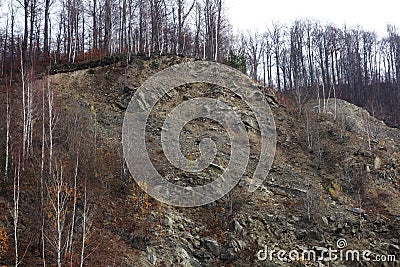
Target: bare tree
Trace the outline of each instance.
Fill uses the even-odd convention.
[[[222,26],[223,17],[222,13],[223,11],[222,0],[204,0],[204,19],[205,23],[204,24],[205,30],[204,49],[205,55],[207,59],[217,61],[219,57],[218,52],[220,45]]]
[[[23,59],[22,48],[21,51],[21,71],[22,93],[22,109],[23,121],[22,144],[22,168],[24,171],[25,161],[31,149],[32,142],[33,126],[33,95],[31,86],[29,82],[27,82],[28,78],[25,69]]]
[[[43,266],[46,267],[45,246],[45,203],[44,194],[44,178],[45,156],[46,126],[45,121],[46,123],[45,110],[45,96],[48,89],[43,86],[42,95],[42,136],[41,159],[40,180],[41,214],[41,232],[42,254],[42,258]],[[50,87],[50,84],[48,76],[47,79],[47,87]]]
[[[19,240],[18,229],[19,217],[20,189],[20,182],[21,162],[20,155],[18,159],[18,163],[14,168],[14,174],[13,195],[13,202],[14,206],[13,211],[13,217],[14,239],[14,244],[15,262],[15,266],[18,267],[20,263],[19,250]]]
[[[194,18],[195,29],[194,42],[194,55],[199,58],[201,58],[201,54],[202,48],[201,50],[201,45],[203,42],[201,41],[202,25],[202,8],[200,3],[198,2],[197,1],[195,5]],[[203,55],[203,57],[204,59],[205,55]]]
[[[185,23],[187,19],[194,7],[196,3],[194,0],[186,11],[185,3],[187,2],[183,0],[175,0],[175,3],[177,11],[177,16],[176,14],[177,20],[177,41],[178,43],[177,48],[177,52],[178,54],[182,54],[184,53],[185,39],[184,35],[185,33],[184,28],[185,30]]]
[[[89,203],[88,205],[86,180],[85,179],[84,188],[84,200],[83,204],[82,225],[82,235],[81,248],[80,263],[80,267],[84,267],[85,255],[85,250],[86,246],[87,238],[89,234],[91,225],[91,219],[93,215],[93,208]]]
[[[30,18],[30,23],[29,43],[29,53],[31,61],[31,64],[33,64],[33,60],[34,54],[33,56],[34,48],[34,33],[37,16],[38,6],[37,5],[37,0],[30,0],[29,10]]]
[[[7,43],[8,41],[8,33],[9,19],[7,16],[5,34],[4,41],[2,57],[1,64],[1,76],[5,75],[4,74],[4,70],[6,58],[6,53],[8,45]]]
[[[300,115],[302,111],[302,103],[303,99],[301,87],[304,88],[305,84],[303,73],[304,66],[303,45],[303,25],[301,21],[295,21],[292,26],[290,30],[290,64],[291,68],[290,69],[291,73],[290,74],[290,81],[291,87],[294,86],[295,92],[297,108]],[[293,78],[293,84],[291,83]]]
[[[17,1],[23,9],[24,11],[24,31],[22,45],[21,49],[22,57],[25,60],[27,49],[28,42],[29,28],[29,20],[30,2],[32,0],[17,0]]]
[[[273,41],[273,47],[275,58],[276,73],[277,85],[279,91],[281,91],[281,74],[280,76],[281,62],[280,60],[281,56],[281,50],[282,44],[283,44],[281,39],[282,27],[281,25],[277,23],[273,23],[273,29],[270,31],[270,35]]]
[[[52,166],[53,158],[53,140],[54,126],[54,122],[55,118],[53,114],[53,93],[51,89],[49,77],[48,76],[47,91],[48,111],[48,120],[49,142],[49,157],[48,162],[49,166],[48,171],[49,169],[49,175],[51,176],[53,172]]]
[[[48,239],[51,245],[54,247],[56,255],[56,262],[58,267],[62,267],[62,259],[64,255],[63,250],[64,244],[65,246],[63,235],[66,222],[68,209],[67,208],[68,200],[70,196],[70,189],[68,184],[64,176],[64,170],[62,165],[58,165],[60,166],[55,166],[54,172],[47,184],[47,189],[48,199],[50,203],[50,213],[51,224],[54,228],[54,234],[53,238]]]
[[[6,96],[6,142],[5,155],[6,153],[5,160],[5,164],[4,175],[3,186],[5,187],[7,183],[8,179],[9,158],[10,146],[10,124],[11,120],[10,107],[10,103],[9,90],[7,84],[6,85],[6,91],[7,89]]]
[[[250,67],[250,75],[254,80],[258,80],[258,68],[261,62],[260,62],[265,51],[265,39],[262,35],[257,32],[252,33],[249,31],[246,36],[242,35],[242,41],[248,63]]]
[[[46,57],[50,56],[49,55],[49,41],[50,37],[49,33],[50,29],[49,30],[50,20],[50,9],[52,2],[52,0],[45,0],[44,3],[45,3],[44,14],[44,32],[43,47],[43,51]]]
[[[72,267],[72,263],[73,259],[72,256],[74,235],[75,227],[76,207],[78,198],[77,193],[77,182],[79,163],[79,151],[78,153],[77,151],[75,168],[73,182],[73,195],[72,214],[71,225],[69,239],[68,238],[66,247],[67,251],[71,256],[70,261]]]

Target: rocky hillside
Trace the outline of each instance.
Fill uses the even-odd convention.
[[[214,180],[228,164],[230,154],[227,135],[219,124],[207,119],[194,121],[186,125],[181,137],[182,152],[189,158],[197,158],[199,154],[197,143],[206,135],[214,139],[218,149],[217,158],[213,165],[198,174],[186,173],[171,166],[162,151],[160,136],[162,124],[169,112],[181,102],[197,97],[218,98],[237,108],[246,126],[251,145],[251,157],[244,177],[231,193],[215,203],[197,208],[175,208],[158,202],[147,195],[135,184],[122,159],[121,132],[124,112],[135,91],[148,77],[167,67],[190,59],[171,57],[160,57],[147,60],[137,59],[127,66],[121,63],[50,76],[58,120],[55,126],[55,146],[58,154],[66,155],[78,146],[81,162],[78,177],[79,189],[83,191],[83,181],[87,181],[87,190],[91,209],[90,228],[87,239],[85,266],[399,266],[400,254],[400,130],[387,127],[360,108],[343,101],[330,99],[325,105],[314,102],[308,104],[303,114],[297,114],[275,100],[273,92],[260,87],[266,95],[274,114],[277,133],[277,145],[275,158],[271,171],[262,186],[252,194],[247,191],[248,181],[255,169],[260,141],[259,129],[254,116],[246,105],[227,89],[205,84],[186,85],[175,89],[173,93],[159,101],[150,117],[146,139],[151,160],[158,171],[172,182],[183,185],[200,185]],[[40,266],[40,232],[36,223],[37,213],[22,208],[21,248],[28,248],[20,266]],[[0,222],[9,235],[9,248],[0,260],[0,265],[12,266],[13,259],[12,226],[12,184],[4,188],[0,197]],[[370,259],[386,255],[390,262],[364,261],[337,260],[329,262],[316,260],[321,253],[329,248],[342,250],[343,254],[348,250],[371,251]],[[37,193],[23,192],[21,206],[26,207],[39,202]],[[71,259],[77,263],[80,245],[75,245],[75,255],[64,255],[65,264]],[[317,251],[316,259],[299,257],[303,251]],[[30,175],[23,186],[34,189],[35,175]],[[54,264],[53,249],[48,241],[48,264]],[[282,259],[277,256],[280,249],[289,252]],[[77,219],[85,209],[78,204]],[[77,229],[77,236],[83,232]],[[78,218],[76,225],[81,225]]]

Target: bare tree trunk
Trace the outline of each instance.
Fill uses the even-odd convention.
[[[49,55],[49,24],[50,16],[49,18],[50,10],[50,1],[52,0],[45,0],[44,19],[44,46],[43,48],[45,56],[48,57]]]
[[[177,51],[178,49],[178,54],[183,53],[183,24],[182,19],[183,21],[183,14],[182,16],[183,10],[183,0],[178,0],[178,15],[177,13],[178,21],[177,26],[178,34],[177,32],[178,40],[178,46]]]
[[[111,46],[112,26],[112,22],[111,5],[110,0],[106,0],[105,5],[105,21],[104,36],[105,50],[106,54],[110,55],[112,51],[111,50]]]
[[[6,29],[4,42],[3,51],[1,67],[1,75],[3,78],[4,74],[4,68],[6,57],[7,44],[8,38],[8,28],[9,20],[7,16],[6,27]]]
[[[321,113],[321,105],[320,90],[320,77],[318,69],[316,69],[316,75],[317,85],[316,83],[317,88],[317,92],[318,108],[318,114]]]
[[[22,104],[23,120],[23,124],[22,151],[22,159],[24,163],[24,161],[26,154],[26,145],[27,135],[26,130],[27,132],[26,119],[26,107],[25,84],[25,78],[26,80],[25,74],[23,58],[23,52],[21,49],[21,56],[20,60],[21,72],[22,92]]]
[[[11,7],[11,47],[10,51],[11,55],[10,68],[10,86],[11,86],[13,78],[14,59],[14,28],[15,24],[14,9],[15,8]]]
[[[36,17],[36,11],[37,5],[36,7],[37,1],[38,0],[30,0],[30,26],[29,45],[29,54],[31,58],[31,64],[33,64],[33,48],[34,50],[33,44],[34,32],[34,28]]]
[[[7,96],[6,105],[7,105],[6,110],[6,148],[5,155],[6,153],[5,162],[4,181],[4,189],[8,181],[8,177],[9,157],[9,153],[10,147],[9,149],[10,137],[10,123],[11,119],[10,110],[10,105],[9,100],[10,102],[9,95],[9,90],[7,84],[6,82],[6,87],[7,93],[6,98]]]
[[[45,223],[45,213],[44,208],[45,210],[44,195],[44,175],[45,153],[45,138],[46,134],[45,119],[45,97],[46,91],[45,87],[43,87],[42,94],[42,138],[41,159],[41,169],[40,184],[41,206],[41,215],[42,219],[41,226],[41,233],[42,253],[42,257],[43,267],[47,266],[46,265],[45,250],[45,235],[44,231]],[[49,80],[47,76],[47,83],[49,83]]]
[[[217,0],[217,15],[215,29],[215,54],[214,61],[218,61],[218,59],[219,53],[218,55],[219,47],[219,42],[221,27],[222,8],[222,0]]]
[[[79,48],[78,45],[79,47],[79,21],[78,19],[79,15],[77,11],[75,10],[77,9],[75,1],[74,0],[74,4],[73,21],[74,27],[73,27],[75,31],[73,39],[73,45],[72,60],[73,64],[75,61],[76,55]]]
[[[64,218],[63,220],[64,203],[65,203],[63,198],[61,194],[63,189],[64,184],[63,177],[63,170],[61,166],[60,168],[60,173],[56,175],[56,182],[55,180],[56,186],[56,211],[57,239],[57,267],[61,267],[61,256],[62,244],[61,246],[62,241],[63,223]]]
[[[93,44],[93,48],[95,51],[98,47],[98,37],[97,20],[97,0],[93,0],[93,5],[92,16],[93,22],[92,20],[93,26],[92,24],[93,29],[92,32]]]
[[[76,156],[76,161],[74,177],[73,196],[73,206],[72,213],[71,226],[69,240],[69,244],[67,244],[68,253],[71,255],[70,262],[70,263],[72,267],[73,255],[73,240],[75,228],[76,205],[77,203],[77,179],[79,163],[79,151]]]
[[[22,158],[22,168],[24,171],[24,163],[26,159],[31,148],[32,138],[33,103],[33,99],[31,87],[27,82],[27,76],[25,70],[22,53],[21,50],[21,70],[22,92],[22,107],[23,123],[23,127]]]
[[[18,248],[19,244],[18,233],[19,211],[20,188],[20,168],[21,164],[20,155],[19,157],[18,164],[15,168],[14,178],[13,193],[13,202],[14,206],[13,213],[14,238],[14,242],[15,262],[15,267],[18,267],[20,263],[19,256],[19,250]]]
[[[312,47],[311,28],[310,22],[308,22],[307,27],[307,52],[309,69],[310,81],[310,86],[314,86],[315,83],[314,78],[314,65],[313,67],[314,62],[313,58]]]
[[[53,123],[54,118],[53,117],[53,94],[51,90],[50,81],[48,77],[47,89],[48,105],[48,110],[49,130],[49,176],[52,176],[52,172],[53,172],[52,168],[53,156],[53,132],[54,128]]]
[[[126,25],[127,17],[127,0],[123,0],[122,9],[122,16],[121,27],[120,46],[120,53],[124,53],[126,52],[127,40],[126,41],[127,35]]]
[[[196,57],[200,58],[201,56],[200,40],[201,26],[201,7],[199,3],[197,1],[196,5],[195,14],[196,12],[195,21],[195,26],[196,28],[194,42],[194,53]]]
[[[23,6],[24,12],[24,33],[22,45],[22,52],[21,50],[23,61],[25,60],[27,48],[28,36],[28,29],[29,25],[28,21],[29,13],[29,4],[30,0],[24,0]]]
[[[333,90],[334,104],[334,120],[336,120],[337,116],[337,101],[336,92],[336,88],[335,84],[331,85],[333,86]]]
[[[63,238],[64,226],[66,221],[67,209],[67,204],[70,193],[69,194],[70,189],[68,185],[64,179],[63,166],[61,165],[59,167],[55,166],[54,174],[50,177],[49,184],[47,190],[50,202],[51,212],[51,216],[54,220],[52,224],[55,230],[54,239],[52,243],[55,250],[56,258],[56,263],[57,267],[62,267],[62,259],[64,255],[63,248],[65,244]]]
[[[82,241],[81,248],[80,263],[80,267],[83,267],[84,265],[85,255],[85,251],[86,241],[88,233],[88,223],[89,217],[91,213],[90,208],[87,203],[87,190],[86,181],[85,179],[84,192],[84,204],[82,218]]]
[[[276,73],[277,81],[278,91],[281,91],[281,85],[280,70],[281,66],[280,57],[280,48],[281,44],[280,37],[281,29],[279,25],[278,24],[274,24],[273,28],[274,27],[272,35],[274,44],[275,63],[276,67]]]

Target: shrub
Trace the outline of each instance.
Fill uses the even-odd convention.
[[[95,73],[94,69],[89,69],[87,72],[87,74],[91,75],[95,74]]]
[[[159,61],[157,60],[152,60],[150,63],[150,67],[153,69],[158,69],[160,65]]]
[[[341,187],[340,184],[334,181],[331,183],[331,187],[328,190],[331,196],[334,200],[337,200],[341,191]]]
[[[237,69],[243,73],[246,74],[247,70],[246,63],[246,59],[243,51],[239,50],[230,50],[227,65],[228,65],[236,69]]]

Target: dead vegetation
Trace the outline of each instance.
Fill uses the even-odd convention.
[[[49,76],[54,91],[55,111],[57,117],[54,134],[54,153],[58,157],[71,187],[78,150],[80,158],[77,193],[77,218],[81,218],[84,210],[84,191],[86,187],[88,203],[92,206],[91,224],[86,241],[86,266],[239,266],[261,265],[254,254],[265,245],[278,245],[282,248],[322,246],[333,246],[339,237],[343,237],[355,247],[374,250],[378,253],[395,254],[400,259],[396,237],[400,235],[400,207],[399,176],[400,166],[399,131],[391,129],[363,113],[360,109],[341,101],[343,107],[336,118],[329,108],[327,112],[319,113],[312,109],[300,115],[285,102],[273,108],[277,130],[277,153],[267,181],[253,195],[247,192],[247,179],[254,170],[254,163],[250,163],[245,177],[231,193],[215,203],[199,208],[183,209],[166,206],[149,197],[132,179],[122,158],[121,129],[123,112],[135,90],[151,75],[170,65],[192,59],[173,57],[157,57],[150,60],[137,59],[128,66],[118,63]],[[21,246],[27,249],[20,266],[39,266],[41,261],[40,225],[36,223],[41,214],[37,180],[38,167],[36,154],[40,152],[40,135],[36,134],[32,157],[28,161],[21,187]],[[150,153],[160,172],[176,177],[195,178],[167,168],[160,148],[157,127],[167,111],[189,96],[229,97],[229,93],[222,89],[200,85],[182,88],[175,91],[172,99],[166,99],[158,105],[152,117],[148,139],[153,141]],[[12,205],[12,176],[10,181],[2,185],[0,200],[0,264],[11,266],[13,261],[12,220],[10,213]],[[222,130],[207,120],[200,125],[188,125],[188,129],[201,135],[212,129],[221,133],[220,142],[226,142]],[[62,264],[79,263],[80,246],[75,242],[75,249],[64,255]],[[254,144],[253,159],[257,160],[257,129],[249,128]],[[183,141],[183,151],[193,151],[193,144]],[[211,168],[205,175],[217,175],[217,169]],[[49,253],[47,257],[51,266],[55,256]],[[67,198],[72,201],[73,195],[68,186]],[[223,154],[228,154],[229,147],[221,146]],[[77,238],[82,236],[82,229],[74,232]],[[231,103],[245,110],[238,102],[234,99]],[[2,126],[0,133],[3,137],[6,131]],[[82,221],[77,219],[75,223],[81,227]],[[276,266],[286,266],[277,261]]]

